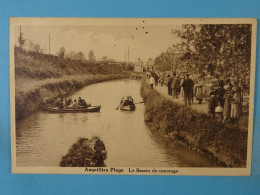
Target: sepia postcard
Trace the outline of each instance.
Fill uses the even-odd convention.
[[[251,163],[253,128],[256,42],[256,19],[200,18],[39,18],[18,18],[10,18],[10,84],[12,173],[93,174],[134,175],[200,175],[247,176],[251,174]]]

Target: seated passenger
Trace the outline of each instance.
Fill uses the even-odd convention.
[[[67,98],[69,99],[66,99],[66,106],[68,106],[73,102],[71,98]]]
[[[127,97],[128,103],[128,105],[134,105],[134,101],[132,97],[130,96]]]
[[[58,108],[60,109],[64,109],[65,107],[65,103],[63,99],[60,99],[58,103]]]
[[[59,107],[61,99],[59,98],[57,98],[52,105],[54,106],[58,106]]]
[[[74,108],[78,107],[78,104],[76,99],[73,100],[75,101],[71,103],[68,107],[70,108]]]
[[[86,102],[83,98],[82,101],[82,106],[84,106],[84,108],[87,108],[89,105],[88,106]]]
[[[81,106],[83,106],[83,98],[82,100],[80,96],[78,100],[78,105]]]

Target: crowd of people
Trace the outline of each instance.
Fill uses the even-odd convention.
[[[80,97],[79,96],[78,100],[76,99],[72,100],[72,98],[64,98],[66,99],[61,98],[57,98],[57,99],[53,104],[53,106],[58,107],[60,109],[78,108],[86,108],[90,106],[90,105],[87,104],[85,100]]]
[[[190,78],[190,74],[186,73],[181,74],[177,75],[176,73],[158,76],[153,71],[150,76],[150,85],[152,89],[159,84],[160,82],[161,86],[166,85],[167,89],[168,95],[176,99],[182,98],[186,106],[193,104],[194,97],[198,100],[198,104],[202,104],[203,101],[208,100],[208,112],[211,117],[216,118],[224,123],[233,123],[234,125],[238,125],[238,119],[243,115],[242,107],[243,97],[242,88],[242,84],[237,80],[231,81],[229,78],[224,81],[220,79],[214,78],[212,80],[209,91],[205,91],[205,86],[203,82],[203,78],[198,77],[198,79],[196,79],[196,83]]]

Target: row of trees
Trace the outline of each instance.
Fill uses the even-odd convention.
[[[57,53],[59,57],[59,58],[64,59],[64,58],[66,59],[79,60],[83,62],[87,61],[87,60],[83,52],[80,51],[78,52],[71,51],[70,53],[66,53],[66,49],[63,47],[61,47],[59,52]],[[89,61],[95,61],[96,58],[94,54],[93,50],[90,50],[88,54],[88,57]]]
[[[24,37],[22,32],[20,32],[18,39],[19,47],[22,49],[28,49],[26,50],[38,53],[43,53],[43,49],[41,49],[39,44],[35,43],[34,42],[30,40],[26,40]]]
[[[250,71],[251,41],[251,25],[245,24],[209,24],[195,25],[183,25],[181,30],[173,30],[171,33],[179,38],[179,42],[168,48],[168,50],[160,54],[155,60],[155,64],[159,70],[180,70],[180,69],[191,72],[201,74],[221,75],[225,77],[234,76],[242,78],[247,75],[248,76]]]
[[[40,46],[40,45],[30,40],[26,40],[24,37],[22,32],[20,32],[18,39],[19,47],[20,49],[25,50],[32,52],[39,53],[44,53],[44,51]],[[59,51],[57,53],[58,57],[62,59],[66,59],[79,60],[83,62],[87,60],[83,52],[80,51],[78,52],[71,51],[70,53],[66,53],[66,51],[65,47],[61,47]],[[95,61],[96,57],[95,56],[93,50],[90,50],[88,54],[88,57],[89,61]],[[102,57],[107,59],[107,57],[106,56]]]

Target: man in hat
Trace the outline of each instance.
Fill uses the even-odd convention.
[[[168,75],[167,81],[168,95],[172,95],[172,88],[171,87],[172,79],[171,75]]]
[[[177,98],[177,94],[176,85],[177,80],[176,73],[173,73],[173,76],[171,86],[172,90],[171,88],[172,92],[172,96],[175,98]]]
[[[177,75],[176,81],[174,89],[175,91],[175,98],[178,99],[178,96],[180,92],[180,77],[181,76]]]
[[[186,79],[184,81],[182,85],[184,91],[184,95],[185,105],[187,105],[187,101],[190,106],[191,104],[191,102],[193,94],[193,90],[194,84],[193,80],[189,78],[189,74],[187,72],[186,77]]]

